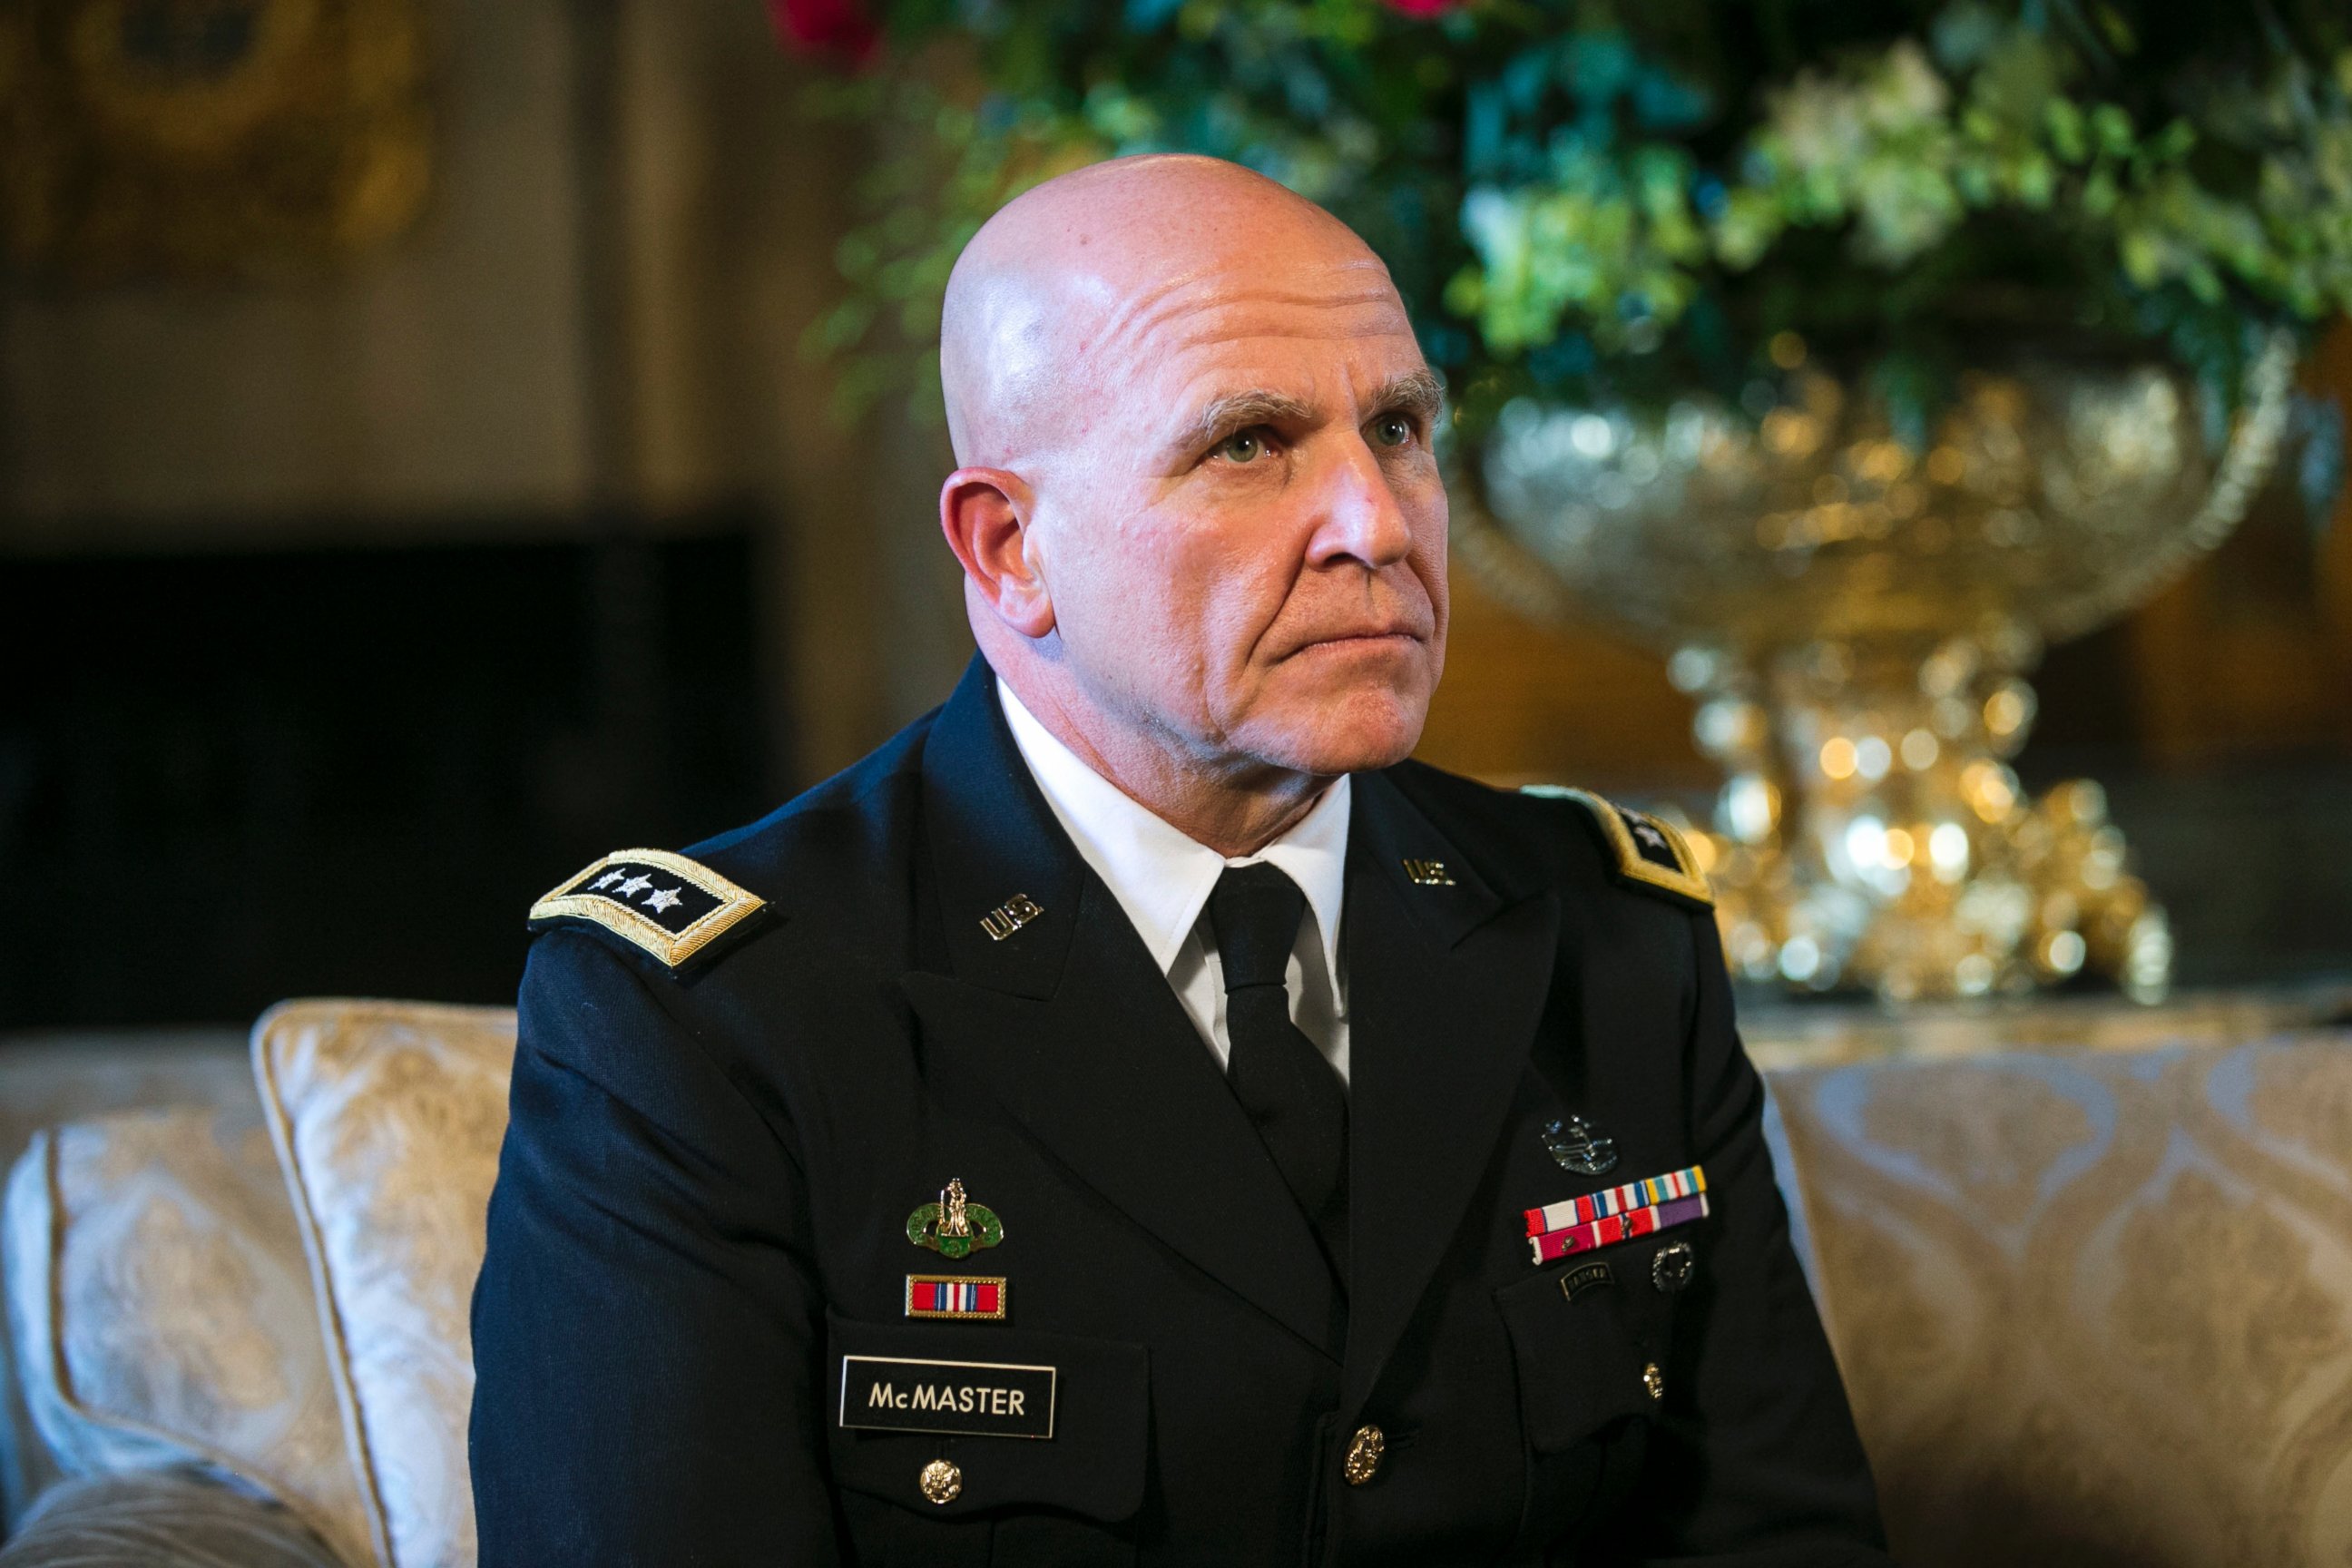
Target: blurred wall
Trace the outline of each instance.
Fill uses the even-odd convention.
[[[929,545],[930,474],[944,471],[935,434],[893,428],[849,434],[825,416],[826,372],[800,356],[798,336],[833,289],[832,256],[861,151],[856,132],[808,121],[799,98],[814,67],[781,54],[751,0],[427,0],[436,76],[434,195],[414,231],[331,277],[276,284],[153,283],[89,291],[12,289],[0,306],[0,565],[10,556],[251,550],[673,531],[747,500],[769,520],[760,592],[769,609],[773,771],[781,789],[837,768],[943,692],[968,648],[950,559]]]
[[[320,284],[289,286],[153,285],[5,302],[5,540],[11,550],[211,547],[288,541],[326,516],[408,532],[446,516],[502,510],[553,516],[584,500],[587,466],[578,171],[572,145],[573,59],[561,0],[474,0],[435,8],[436,186],[425,222],[392,249]]]

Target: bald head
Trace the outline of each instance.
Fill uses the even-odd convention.
[[[1282,830],[1334,775],[1392,763],[1411,751],[1444,662],[1445,498],[1430,441],[1441,398],[1386,268],[1342,223],[1269,180],[1214,159],[1154,156],[1098,163],[1036,187],[997,214],[960,257],[945,299],[940,369],[959,468],[941,486],[940,525],[965,570],[966,611],[987,662],[1040,721],[1104,777],[1201,842],[1239,854]]]
[[[1190,155],[1144,155],[1097,163],[1050,180],[1008,203],[984,225],[959,257],[943,303],[940,367],[950,429],[958,463],[1011,466],[1065,447],[1087,426],[1085,416],[1137,352],[1154,353],[1155,334],[1181,327],[1189,305],[1241,277],[1265,280],[1294,271],[1304,292],[1397,301],[1385,266],[1347,226],[1318,206],[1260,174],[1223,160]]]

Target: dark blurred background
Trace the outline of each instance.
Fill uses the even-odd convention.
[[[110,122],[57,118],[61,72],[143,67],[68,58],[13,20],[10,221],[17,249],[0,325],[0,1028],[241,1020],[292,994],[373,994],[490,1003],[512,997],[531,899],[607,849],[685,844],[750,819],[848,762],[944,696],[969,649],[952,562],[936,538],[932,493],[949,461],[939,431],[888,406],[855,429],[828,415],[835,367],[802,353],[803,332],[836,295],[835,253],[877,133],[803,113],[802,89],[831,67],[779,50],[760,8],[742,0],[416,0],[409,54],[382,61],[371,103],[289,101],[289,140],[247,142],[204,181],[155,193],[109,162]],[[2042,711],[2017,770],[2032,788],[2079,772],[2103,780],[2140,873],[2170,907],[2183,984],[2282,979],[2352,971],[2352,530],[2313,526],[2283,471],[2226,547],[2140,613],[2052,654],[2037,681]],[[1714,777],[1689,741],[1690,707],[1649,652],[1517,619],[1458,573],[1455,642],[1424,756],[1503,783],[1551,778],[1704,810]],[[108,217],[58,241],[26,160],[72,163]],[[315,179],[322,147],[337,148],[340,204],[290,239],[269,194]],[[2303,373],[2314,390],[2352,390],[2352,346],[2338,331]],[[141,45],[183,68],[219,41],[178,23]],[[257,233],[275,260],[260,269],[226,259]]]

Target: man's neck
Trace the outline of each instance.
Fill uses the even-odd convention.
[[[1247,857],[1280,837],[1309,813],[1331,780],[1254,760],[1206,762],[1110,721],[1086,705],[1061,701],[1050,686],[1042,690],[1013,692],[1038,723],[1103,779],[1190,838],[1230,858]]]

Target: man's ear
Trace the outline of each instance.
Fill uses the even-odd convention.
[[[945,481],[940,495],[940,521],[946,538],[971,582],[1007,626],[1034,640],[1053,631],[1055,619],[1049,593],[1041,572],[1029,526],[1034,506],[1034,494],[1018,476],[1005,469],[969,467],[957,468]]]

